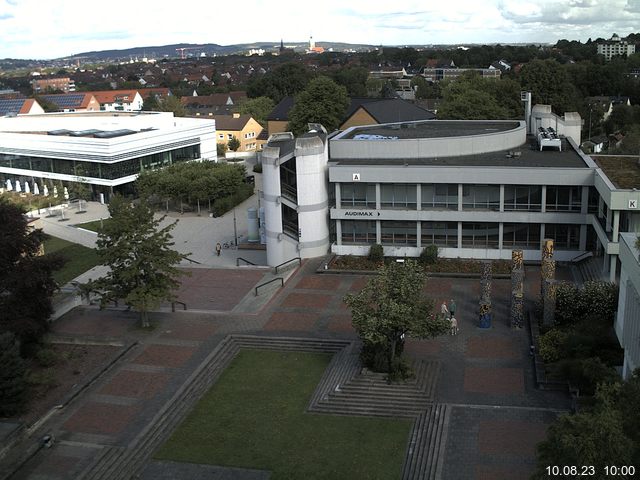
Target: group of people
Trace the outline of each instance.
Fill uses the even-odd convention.
[[[455,313],[457,309],[457,305],[452,298],[447,306],[446,300],[442,302],[441,309],[441,315],[449,320],[450,324],[450,335],[457,335],[459,331],[457,319],[455,317]]]

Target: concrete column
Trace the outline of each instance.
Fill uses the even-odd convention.
[[[462,211],[463,209],[462,205],[463,203],[463,184],[458,184],[458,211]]]
[[[546,199],[547,187],[546,185],[542,185],[541,192],[541,212],[546,212]],[[541,239],[545,237],[541,234]]]
[[[604,253],[603,255],[603,259],[602,272],[607,272],[610,260],[608,254]],[[605,248],[605,253],[606,251],[606,246]]]
[[[579,242],[579,248],[581,251],[585,251],[586,249],[587,233],[587,225],[581,225],[580,227]]]
[[[501,252],[503,248],[503,240],[504,226],[503,222],[500,222],[499,225],[499,243],[498,247]],[[502,204],[502,199],[501,202]]]
[[[505,188],[504,184],[500,184],[500,190],[499,197],[500,195],[499,206],[499,212],[504,212]],[[501,225],[500,223],[501,227],[502,229],[502,223]]]
[[[618,242],[619,240],[618,236],[619,236],[620,213],[620,211],[619,210],[615,210],[614,212],[613,210],[613,229],[612,242]]]
[[[421,209],[421,184],[417,184],[416,187],[416,198],[417,210],[420,211]]]
[[[380,183],[376,183],[376,190],[375,188],[376,194],[376,210],[380,210],[381,208],[381,188]],[[380,243],[379,240],[378,243]]]
[[[338,246],[342,245],[342,238],[341,220],[336,220],[336,242]]]
[[[336,207],[337,209],[341,209],[341,185],[338,181],[335,184],[335,199]]]
[[[376,242],[377,244],[381,244],[381,224],[380,220],[376,220]]]
[[[418,248],[422,248],[421,243],[421,221],[417,221],[416,224],[417,245]]]
[[[611,232],[612,230],[612,210],[609,208],[607,208],[606,223],[606,227],[605,231],[607,232]]]
[[[588,212],[589,189],[589,187],[587,186],[583,186],[582,189],[581,210],[581,214],[587,214]]]
[[[459,249],[462,248],[462,222],[458,222],[458,247]]]

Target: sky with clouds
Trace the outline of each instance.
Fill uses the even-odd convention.
[[[608,38],[615,32],[622,36],[640,31],[640,0],[404,0],[400,2],[377,2],[370,0],[325,0],[321,2],[306,2],[299,0],[245,0],[233,8],[231,4],[218,1],[192,0],[188,2],[138,2],[127,0],[0,0],[0,57],[50,59],[95,50],[119,49],[178,43],[215,43],[223,45],[256,42],[302,42],[313,36],[315,40],[382,45],[410,45],[488,43],[552,43],[562,38],[585,41],[589,38]]]

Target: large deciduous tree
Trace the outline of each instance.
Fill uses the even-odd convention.
[[[247,88],[247,93],[249,97],[254,98],[262,96],[266,96],[272,99],[276,104],[286,96],[292,96],[302,91],[313,77],[313,73],[307,70],[305,66],[297,63],[288,62],[261,76],[257,75],[250,79]]]
[[[555,465],[562,466],[593,466],[598,475],[603,475],[605,466],[615,465],[619,466],[638,464],[638,433],[630,428],[638,425],[638,386],[637,372],[632,379],[624,384],[602,384],[597,391],[595,408],[575,414],[567,414],[560,416],[556,422],[550,426],[547,439],[538,445],[538,471],[532,478],[537,480],[549,478],[547,467]],[[628,425],[626,415],[633,421]]]
[[[97,250],[102,263],[109,267],[109,272],[103,277],[84,285],[85,289],[98,295],[103,306],[110,301],[123,300],[125,304],[140,313],[141,326],[149,327],[148,312],[156,308],[164,301],[171,301],[175,299],[174,291],[179,285],[178,277],[185,273],[177,268],[178,263],[187,256],[172,250],[173,245],[171,231],[177,222],[161,228],[162,219],[155,219],[152,211],[145,202],[129,203],[120,196],[115,196],[109,206],[111,221],[105,224],[99,233],[97,241]]]
[[[571,82],[566,68],[554,60],[533,60],[522,67],[519,75],[519,79],[523,89],[531,91],[534,104],[547,104],[552,106],[556,112],[562,115],[565,112],[574,111],[578,110],[578,91]]]
[[[248,99],[241,103],[240,108],[240,114],[248,114],[264,127],[266,127],[267,118],[276,105],[271,98],[264,96],[254,98],[252,99]]]
[[[378,275],[370,279],[362,291],[356,294],[347,294],[343,300],[351,308],[353,325],[363,342],[363,361],[368,367],[378,370],[385,369],[391,378],[396,377],[403,364],[399,360],[403,347],[405,335],[415,338],[430,338],[447,332],[449,328],[449,321],[434,314],[434,301],[424,296],[423,290],[426,280],[426,272],[414,261],[408,260],[402,264],[392,263],[381,267]]]
[[[0,332],[12,332],[24,346],[38,341],[48,327],[48,320],[53,310],[51,299],[53,294],[58,287],[52,276],[53,271],[61,267],[65,261],[57,255],[39,255],[45,235],[40,229],[30,230],[27,219],[20,208],[0,197],[0,273]]]
[[[20,355],[19,343],[12,332],[0,333],[0,363],[2,367],[0,370],[0,417],[11,416],[21,412],[24,408],[26,400],[26,385],[25,378],[26,368],[25,363]]]
[[[288,129],[298,135],[306,132],[308,123],[320,123],[330,132],[338,128],[343,119],[349,104],[346,88],[337,84],[328,77],[321,76],[311,81],[305,90],[296,97],[295,103],[289,114],[289,122]]]

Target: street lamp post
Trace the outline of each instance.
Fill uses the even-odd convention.
[[[236,216],[236,211],[234,207],[233,211],[233,215],[234,215],[233,219],[234,231],[235,245],[237,248],[238,244],[237,227]]]

